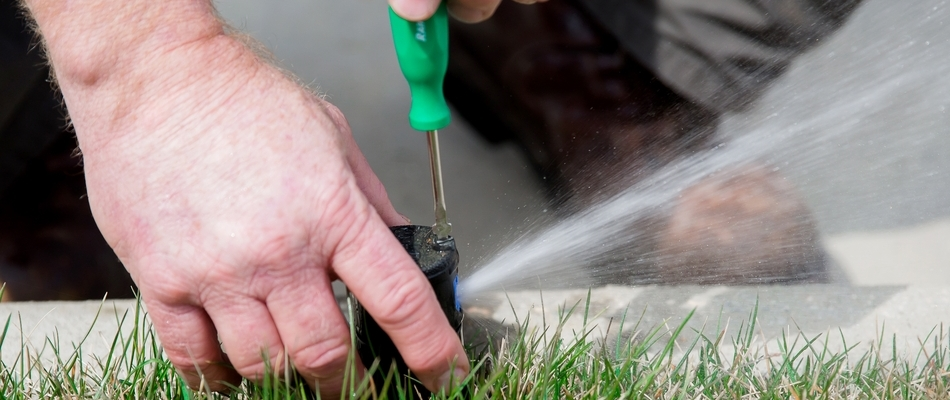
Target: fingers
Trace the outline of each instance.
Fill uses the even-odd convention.
[[[448,13],[460,21],[468,23],[476,23],[487,19],[493,14],[499,5],[501,0],[454,0],[448,2]]]
[[[501,0],[450,0],[448,4],[448,10],[450,14],[460,21],[468,23],[474,23],[482,21],[491,16],[497,8]],[[434,14],[441,0],[390,0],[390,5],[397,14],[406,19],[412,21],[419,21],[426,20]],[[529,4],[544,0],[515,0],[520,3]]]
[[[217,340],[217,333],[208,315],[200,308],[188,305],[169,306],[158,302],[150,302],[146,299],[147,308],[154,326],[161,338],[162,344],[169,359],[192,389],[200,389],[202,376],[205,380],[207,388],[213,391],[227,391],[228,384],[236,386],[240,383],[240,376],[228,363]]]
[[[369,202],[388,226],[405,225],[409,223],[408,219],[397,212],[389,199],[385,188],[379,179],[372,170],[367,160],[360,150],[351,135],[343,135],[345,143],[347,161],[356,179],[357,185]]]
[[[395,13],[405,19],[411,21],[422,21],[427,19],[433,15],[440,4],[441,0],[390,0],[389,3]]]
[[[428,281],[406,252],[380,220],[372,218],[356,234],[344,239],[332,260],[335,271],[394,342],[409,367],[429,390],[438,391],[450,381],[459,382],[469,371],[468,360],[459,340],[440,307]]]
[[[268,310],[263,302],[243,295],[222,295],[205,302],[204,307],[217,329],[229,360],[235,371],[246,378],[258,381],[263,379],[265,373],[280,374],[286,366],[282,340]],[[177,323],[181,326],[189,326],[182,323]]]
[[[339,398],[343,387],[350,347],[348,325],[340,313],[328,277],[318,274],[312,278],[300,279],[276,289],[268,295],[266,303],[296,369],[314,389],[318,389],[323,398]],[[350,375],[347,379],[354,379],[358,382],[364,369],[359,357],[354,357],[355,365],[351,365],[351,372],[357,372],[356,376]]]

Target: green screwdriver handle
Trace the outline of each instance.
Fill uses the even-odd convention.
[[[416,130],[427,131],[442,129],[450,124],[450,112],[443,93],[443,82],[448,64],[448,20],[445,1],[443,2],[432,17],[426,21],[414,22],[403,19],[390,8],[389,13],[396,54],[402,71],[410,87],[412,101],[409,116],[410,126]]]

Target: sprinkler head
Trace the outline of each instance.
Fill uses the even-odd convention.
[[[393,233],[420,268],[432,286],[443,311],[457,334],[460,334],[463,314],[457,292],[458,282],[458,264],[459,258],[454,238],[439,239],[428,226],[407,225],[391,227]],[[379,366],[373,376],[377,388],[381,389],[391,366],[395,365],[397,375],[390,379],[400,380],[399,384],[405,390],[407,381],[412,387],[412,393],[418,392],[426,399],[430,392],[412,375],[392,341],[352,294],[350,295],[354,309],[354,325],[356,349],[364,365],[370,367],[378,358]],[[390,398],[394,398],[397,382],[390,381]]]

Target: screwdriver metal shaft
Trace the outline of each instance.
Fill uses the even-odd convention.
[[[450,238],[451,227],[447,219],[437,130],[449,126],[451,115],[443,93],[444,80],[448,65],[448,16],[446,3],[442,2],[431,17],[424,21],[409,21],[399,16],[390,8],[389,13],[397,59],[409,86],[412,98],[409,116],[410,126],[417,130],[426,132],[429,152],[435,204],[435,223],[432,230],[439,242]]]
[[[433,184],[433,188],[435,209],[435,223],[433,226],[433,230],[438,240],[448,239],[451,234],[451,224],[448,222],[447,217],[442,175],[440,153],[437,130],[430,130],[426,132],[430,158],[430,164]]]

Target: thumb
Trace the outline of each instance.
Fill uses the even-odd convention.
[[[389,0],[389,3],[395,13],[406,20],[413,21],[422,21],[427,19],[433,15],[441,2],[440,0]]]

